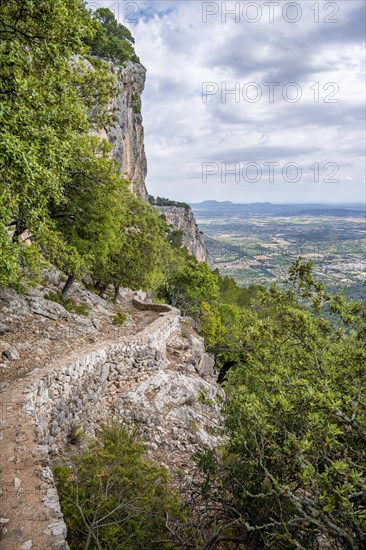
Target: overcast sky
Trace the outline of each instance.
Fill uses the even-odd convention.
[[[161,1],[90,2],[106,7],[111,6],[121,22],[130,28],[136,40],[136,51],[147,70],[147,80],[142,102],[148,170],[147,186],[150,193],[189,202],[211,199],[241,202],[363,202],[365,198],[365,83],[365,4],[363,0],[276,2],[212,2],[165,0]]]

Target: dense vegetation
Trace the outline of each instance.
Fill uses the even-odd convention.
[[[297,261],[290,269],[287,287],[266,290],[256,284],[246,289],[195,260],[182,246],[182,233],[170,230],[154,208],[133,196],[110,155],[110,144],[90,133],[111,121],[106,107],[115,90],[115,77],[105,62],[95,59],[92,72],[83,57],[92,54],[119,62],[135,60],[130,32],[116,22],[109,10],[101,9],[92,15],[81,0],[3,0],[0,6],[0,172],[0,287],[11,286],[19,290],[38,281],[43,263],[52,262],[69,277],[62,293],[51,297],[75,312],[75,304],[66,296],[75,278],[97,287],[103,296],[109,287],[117,300],[119,287],[145,288],[157,297],[179,307],[205,337],[207,348],[215,354],[226,396],[223,406],[223,448],[196,456],[198,475],[192,473],[194,490],[180,495],[181,504],[168,487],[166,472],[147,461],[134,435],[119,426],[107,427],[100,440],[69,459],[67,466],[60,466],[56,472],[72,548],[197,548],[316,549],[323,543],[327,548],[357,550],[365,547],[366,517],[365,312],[360,303],[348,301],[341,295],[331,295],[312,275],[312,264]],[[188,206],[158,197],[150,201],[153,205]],[[114,321],[123,324],[123,316]]]
[[[0,286],[12,286],[19,289],[38,280],[41,267],[47,260],[54,263],[69,276],[62,293],[67,293],[75,279],[91,278],[101,288],[113,283],[118,294],[118,285],[147,286],[151,281],[160,261],[156,252],[166,239],[167,229],[151,208],[131,195],[128,182],[121,178],[117,164],[109,158],[110,144],[89,133],[112,121],[106,105],[116,90],[115,76],[101,59],[91,71],[82,57],[90,53],[122,62],[129,59],[136,60],[129,31],[117,23],[112,13],[106,9],[100,9],[92,16],[81,0],[24,0],[4,0],[0,7],[0,120],[1,124],[0,149],[1,188],[0,193]],[[134,274],[125,266],[136,267]]]
[[[249,308],[220,303],[211,274],[206,273],[210,296],[195,313],[208,341],[223,366],[230,365],[224,386],[226,393],[224,433],[228,439],[227,445],[215,454],[208,452],[197,458],[206,477],[201,486],[204,503],[224,525],[230,526],[225,536],[247,548],[317,548],[321,538],[332,548],[362,549],[366,541],[366,480],[365,359],[366,315],[361,303],[348,301],[340,294],[333,296],[312,276],[312,264],[299,261],[290,268],[287,290],[281,290],[274,285],[269,291],[255,289],[257,297]],[[183,296],[195,308],[197,303],[188,291]],[[225,287],[234,285],[227,279]],[[199,301],[199,293],[194,292]]]
[[[144,451],[135,434],[122,425],[116,423],[105,427],[100,435],[100,440],[89,445],[82,455],[74,455],[67,464],[61,464],[54,469],[63,511],[68,519],[69,543],[73,549],[103,548],[108,549],[160,549],[172,548],[166,527],[166,516],[179,517],[178,500],[171,495],[167,485],[167,470],[154,465],[144,457]]]
[[[90,53],[101,58],[112,60],[115,63],[123,63],[127,61],[131,61],[139,63],[139,59],[133,48],[134,40],[129,30],[123,25],[117,22],[113,13],[108,8],[100,8],[95,11],[94,18],[101,25],[97,25],[97,30],[92,39],[88,40],[90,47]]]
[[[191,209],[189,205],[187,203],[183,202],[176,201],[166,198],[159,197],[155,197],[151,195],[149,195],[148,199],[150,203],[151,204],[155,206],[168,206],[175,207],[184,208],[186,212],[190,211]]]

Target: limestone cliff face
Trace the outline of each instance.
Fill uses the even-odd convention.
[[[105,128],[100,134],[112,144],[112,156],[118,161],[122,175],[126,176],[131,182],[131,189],[133,193],[147,201],[148,194],[145,184],[145,180],[147,173],[147,162],[144,147],[144,132],[141,113],[141,95],[144,89],[146,74],[146,69],[139,63],[127,62],[123,68],[110,64],[118,79],[118,92],[115,98],[111,101],[110,110],[114,117],[114,124]],[[208,261],[208,254],[203,237],[198,228],[192,211],[177,207],[159,207],[159,211],[166,216],[168,224],[172,225],[174,229],[183,231],[183,243],[189,251],[193,255],[200,261]]]
[[[199,230],[193,213],[191,209],[186,209],[182,207],[170,206],[160,206],[156,208],[165,216],[168,224],[172,226],[176,230],[183,230],[183,245],[186,246],[190,253],[197,258],[199,262],[208,261],[208,252],[205,244],[203,235]]]
[[[147,164],[144,146],[144,132],[141,113],[141,95],[144,89],[146,74],[146,69],[139,63],[127,62],[123,68],[112,65],[112,69],[116,73],[118,81],[118,94],[111,102],[110,110],[114,117],[114,124],[105,128],[101,135],[107,139],[112,144],[112,155],[119,163],[122,175],[127,177],[131,182],[131,189],[134,194],[146,200],[148,195],[145,184],[145,180],[147,172]]]

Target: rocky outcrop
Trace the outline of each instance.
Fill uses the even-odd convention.
[[[218,442],[211,429],[217,425],[219,414],[218,408],[205,405],[201,398],[215,399],[220,390],[216,383],[213,358],[205,350],[203,339],[182,323],[166,341],[165,354],[165,363],[163,368],[150,370],[148,374],[136,380],[130,377],[125,383],[122,390],[115,391],[115,399],[111,398],[111,403],[117,415],[121,415],[137,426],[153,456],[157,456],[167,465],[173,478],[178,469],[192,468],[192,455],[199,450],[215,446]]]
[[[181,230],[183,233],[183,246],[187,247],[188,251],[201,262],[208,261],[208,252],[204,240],[203,234],[198,227],[193,213],[190,208],[186,208],[174,206],[158,206],[157,208],[161,214],[165,216],[168,224],[172,226],[176,230]]]
[[[147,164],[144,146],[144,131],[142,123],[141,106],[141,95],[145,87],[146,69],[140,64],[128,61],[122,68],[111,63],[110,66],[117,78],[118,91],[116,97],[112,99],[109,109],[114,118],[114,123],[98,133],[112,144],[112,155],[117,161],[120,167],[121,175],[130,179],[132,192],[138,196],[146,200],[148,195],[145,185],[145,180],[147,172]]]

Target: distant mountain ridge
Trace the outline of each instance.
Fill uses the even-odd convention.
[[[269,202],[239,203],[234,203],[230,201],[224,201],[206,200],[200,203],[191,203],[190,205],[193,211],[203,213],[223,211],[227,213],[237,213],[241,212],[256,213],[266,213],[278,216],[283,216],[306,215],[319,216],[324,215],[340,217],[350,215],[358,217],[365,215],[365,205],[356,203],[340,204],[319,204],[315,203],[283,204],[274,204]]]

